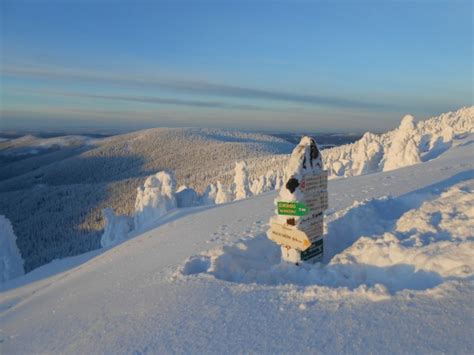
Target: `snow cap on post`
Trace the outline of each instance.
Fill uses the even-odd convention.
[[[308,136],[303,136],[298,146],[293,151],[291,155],[290,160],[285,170],[285,184],[281,190],[287,190],[289,193],[293,194],[298,187],[303,176],[308,173],[313,172],[318,172],[323,170],[321,155],[314,139]],[[280,196],[288,198],[290,196]]]

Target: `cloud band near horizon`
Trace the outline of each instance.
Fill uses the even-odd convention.
[[[135,75],[128,76],[107,74],[89,71],[39,68],[31,68],[11,66],[2,69],[2,76],[27,79],[37,79],[59,81],[70,81],[80,83],[87,83],[109,85],[120,88],[137,88],[150,87],[199,95],[250,100],[261,100],[317,106],[333,107],[345,109],[384,110],[400,109],[399,106],[387,103],[373,102],[367,102],[338,97],[325,96],[310,94],[295,93],[214,83],[203,81],[175,79],[152,78]],[[83,97],[142,102],[214,108],[257,110],[263,109],[255,105],[231,104],[214,101],[189,100],[147,97],[143,96],[113,95],[93,95],[74,93]],[[67,95],[72,93],[63,93]]]

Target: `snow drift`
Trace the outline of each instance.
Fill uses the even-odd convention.
[[[189,258],[179,270],[180,275],[207,274],[217,279],[246,284],[311,286],[315,285],[337,288],[339,296],[346,292],[345,287],[363,294],[373,300],[387,299],[403,290],[427,290],[454,279],[466,279],[474,275],[474,242],[471,235],[474,228],[473,195],[474,179],[454,185],[439,195],[429,195],[439,190],[436,186],[429,191],[416,192],[397,198],[380,198],[356,203],[332,216],[327,226],[326,246],[324,262],[313,265],[303,264],[298,267],[287,263],[282,263],[278,245],[268,240],[263,233],[254,237],[245,238],[233,244],[219,247]]]

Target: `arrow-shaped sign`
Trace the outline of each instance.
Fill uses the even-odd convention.
[[[307,214],[310,210],[308,206],[301,202],[285,202],[281,201],[277,203],[278,213],[278,214],[283,215],[299,216],[303,216]]]
[[[268,232],[268,238],[281,245],[287,246],[295,249],[303,251],[307,249],[311,246],[311,242],[306,233],[303,231],[276,223],[272,223],[271,228]]]

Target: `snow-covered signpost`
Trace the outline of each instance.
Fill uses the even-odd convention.
[[[328,177],[327,172],[323,170],[321,155],[314,140],[306,135],[293,151],[289,162],[285,170],[285,183],[275,201],[278,213],[270,221],[270,228],[267,234],[270,239],[281,245],[282,256],[285,261],[297,263],[303,261],[316,261],[321,259],[323,254],[323,213],[328,207],[327,181]]]

